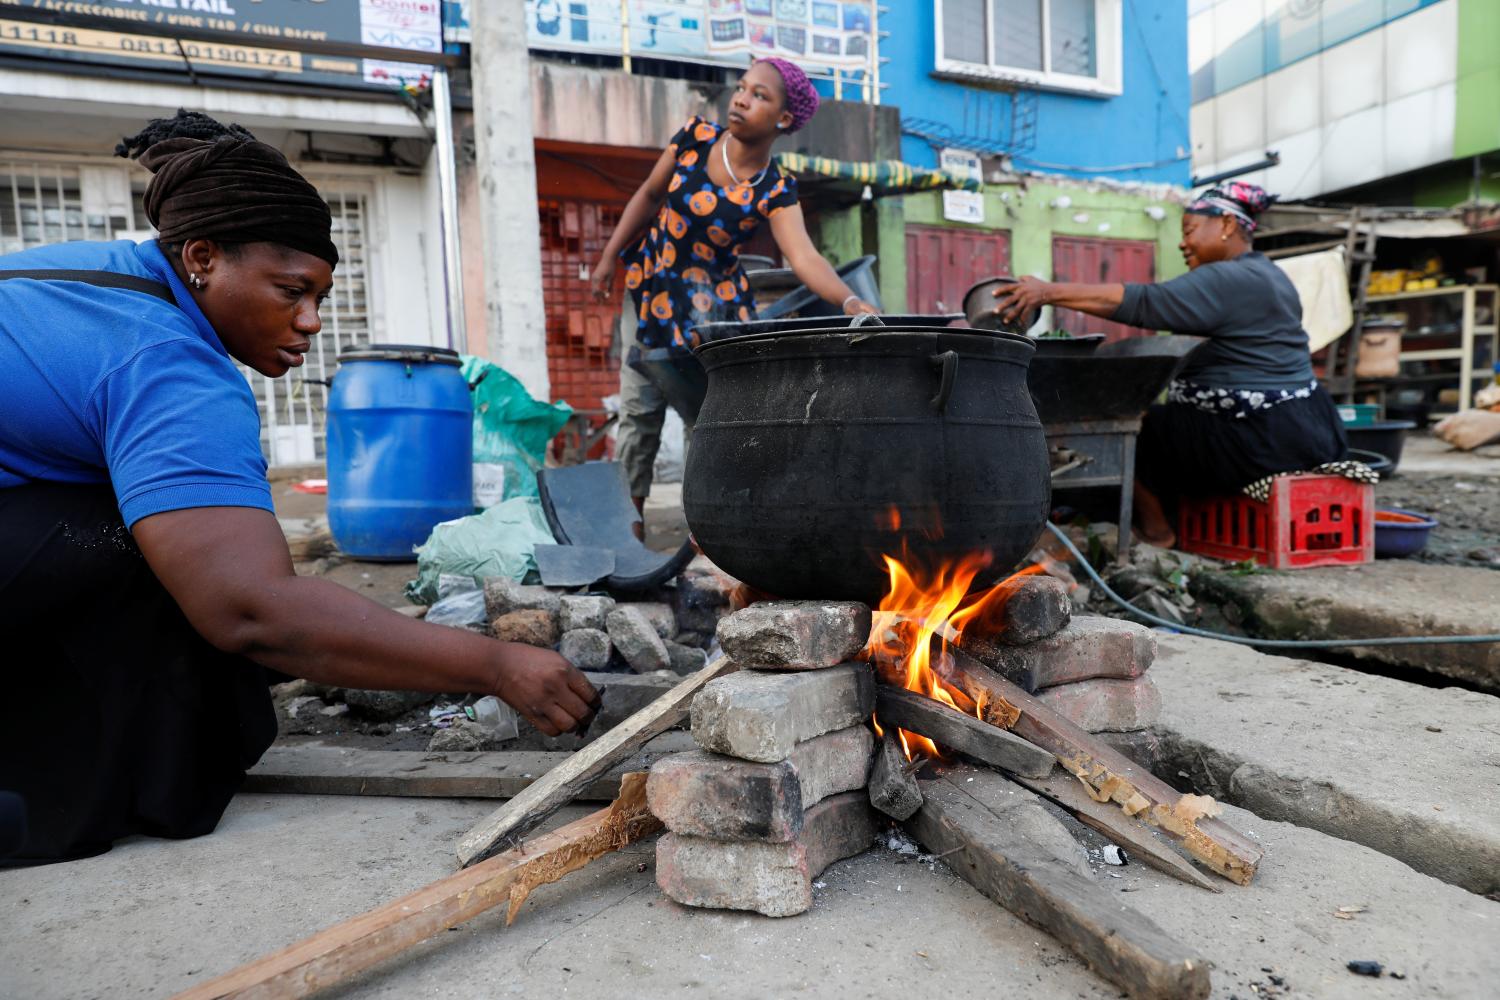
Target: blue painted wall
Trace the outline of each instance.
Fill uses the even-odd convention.
[[[1187,0],[1125,0],[1123,23],[1123,94],[1114,98],[1041,91],[1036,95],[1035,147],[1013,156],[1017,167],[1067,175],[1186,185],[1190,179],[1189,86],[1187,35]],[[1002,119],[1009,121],[1010,96],[931,75],[935,65],[935,6],[932,0],[888,0],[879,27],[890,35],[881,42],[881,55],[891,60],[883,66],[884,102],[899,105],[903,115],[937,120],[958,132],[965,131],[965,91],[971,92],[970,108],[981,100],[995,103]],[[936,166],[936,152],[926,139],[903,136],[902,159],[919,166]]]

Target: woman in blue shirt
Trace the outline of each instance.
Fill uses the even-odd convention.
[[[338,259],[327,205],[279,152],[236,126],[182,111],[121,144],[154,173],[144,206],[160,237],[152,242],[62,243],[0,258],[0,552],[0,634],[10,664],[0,724],[0,824],[23,801],[26,824],[0,831],[0,856],[40,862],[97,853],[132,832],[181,838],[211,832],[241,779],[276,734],[265,668],[346,688],[495,693],[548,735],[572,730],[591,718],[599,699],[584,677],[556,653],[411,620],[324,579],[297,576],[271,503],[254,396],[233,361],[275,378],[304,363]],[[69,718],[66,738],[56,736],[58,712]]]

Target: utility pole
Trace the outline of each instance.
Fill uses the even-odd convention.
[[[483,249],[486,348],[489,358],[519,379],[534,398],[550,400],[540,253],[540,237],[530,72],[524,4],[517,0],[489,0],[472,4],[472,37],[471,58],[480,224]]]

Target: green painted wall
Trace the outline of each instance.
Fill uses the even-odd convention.
[[[1500,3],[1495,0],[1459,0],[1458,71],[1456,96],[1454,157],[1462,158],[1500,149]]]
[[[1180,236],[1181,205],[1155,196],[1148,190],[1136,191],[1031,182],[987,185],[985,192],[986,225],[974,228],[942,218],[942,199],[939,191],[885,198],[845,208],[820,210],[810,231],[814,243],[827,259],[838,264],[868,253],[876,255],[880,293],[886,312],[903,312],[907,309],[905,228],[909,224],[1010,231],[1013,273],[1052,277],[1052,237],[1075,236],[1155,242],[1156,280],[1164,280],[1186,271],[1177,247]],[[1150,218],[1145,209],[1157,205],[1167,213],[1160,221]],[[1051,203],[1065,196],[1070,202],[1066,208],[1054,208]]]
[[[825,209],[818,212],[816,224],[812,228],[809,235],[822,255],[836,265],[863,255],[864,238],[860,207],[856,205],[845,209]]]
[[[1013,273],[1020,275],[1052,276],[1052,240],[1054,236],[1079,236],[1156,242],[1156,277],[1161,281],[1186,271],[1177,247],[1180,237],[1181,205],[1155,197],[1149,190],[1137,191],[1031,182],[985,185],[985,226],[971,227],[943,219],[941,193],[933,192],[905,197],[906,223],[1010,231]],[[1155,205],[1166,211],[1160,222],[1146,214],[1146,208]],[[1061,198],[1069,199],[1066,208],[1053,207],[1052,203]]]
[[[825,209],[819,212],[814,223],[810,225],[810,236],[821,254],[836,266],[869,253],[877,257],[877,280],[884,309],[889,312],[900,312],[905,310],[905,270],[904,211],[901,198],[885,198],[840,209]]]

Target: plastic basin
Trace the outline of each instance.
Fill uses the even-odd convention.
[[[1377,558],[1400,558],[1414,555],[1424,549],[1431,531],[1440,523],[1428,515],[1419,512],[1395,508],[1382,508],[1376,510],[1375,553]]]
[[[1378,453],[1388,458],[1390,462],[1390,472],[1394,473],[1399,465],[1407,432],[1417,427],[1415,422],[1403,420],[1388,420],[1374,422],[1364,426],[1345,424],[1345,432],[1349,448]]]

